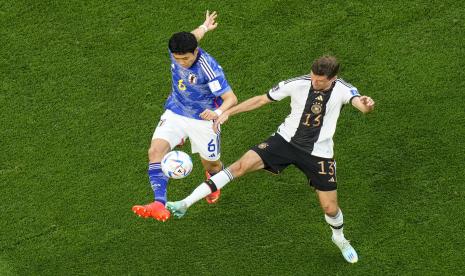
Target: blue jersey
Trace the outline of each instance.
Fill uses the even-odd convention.
[[[190,68],[185,68],[181,66],[176,62],[171,53],[172,91],[165,104],[165,108],[170,110],[177,114],[187,117],[197,119],[202,119],[198,116],[206,109],[215,110],[223,103],[221,95],[231,90],[221,67],[214,58],[200,48],[199,48],[197,59]]]

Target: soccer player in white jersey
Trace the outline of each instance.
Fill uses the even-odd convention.
[[[323,210],[325,219],[332,229],[332,240],[340,249],[346,261],[353,263],[358,261],[358,254],[343,235],[343,215],[337,201],[337,192],[336,163],[333,157],[333,137],[336,127],[337,119],[344,104],[350,103],[361,112],[366,113],[374,110],[374,102],[369,96],[361,96],[356,88],[342,80],[337,78],[339,64],[334,56],[324,56],[315,60],[312,66],[310,75],[306,75],[281,82],[266,94],[249,99],[223,113],[215,122],[215,126],[224,123],[231,115],[256,109],[268,103],[279,101],[286,97],[291,97],[291,112],[275,133],[265,141],[253,147],[237,161],[197,187],[189,196],[180,201],[167,203],[167,207],[177,217],[182,217],[190,206],[205,196],[224,187],[230,181],[247,173],[261,169],[265,169],[274,173],[278,174],[288,166],[293,164],[307,176],[308,182],[315,190]]]
[[[207,31],[211,31],[217,27],[216,12],[210,14],[207,10],[205,22],[197,28],[191,32],[181,32],[173,34],[169,41],[169,48],[171,60],[172,86],[172,91],[165,104],[165,110],[154,132],[148,153],[149,161],[148,175],[154,194],[154,202],[144,205],[134,205],[132,211],[143,218],[151,217],[160,221],[165,221],[170,217],[170,213],[165,207],[167,199],[167,188],[168,178],[162,172],[160,162],[166,153],[189,138],[193,154],[198,152],[208,177],[222,170],[223,166],[220,160],[220,135],[213,130],[213,121],[225,111],[237,103],[237,98],[227,81],[222,68],[214,58],[198,46],[198,41],[200,41]],[[208,195],[206,199],[208,203],[215,203],[220,195],[219,190]]]

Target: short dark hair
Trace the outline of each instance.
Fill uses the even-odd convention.
[[[179,32],[172,35],[169,41],[169,49],[172,53],[183,54],[190,53],[194,53],[194,52],[198,45],[196,37],[191,33],[189,32]]]
[[[337,74],[339,70],[339,63],[336,58],[337,57],[327,55],[321,57],[317,59],[313,62],[311,70],[312,70],[313,74],[321,76],[325,76],[329,79],[330,79],[337,75]]]

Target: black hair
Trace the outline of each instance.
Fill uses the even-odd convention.
[[[314,75],[325,76],[329,79],[330,79],[337,75],[340,66],[335,56],[322,56],[314,61],[311,69]]]
[[[191,33],[189,32],[179,32],[172,35],[169,41],[169,49],[172,53],[183,54],[190,53],[194,53],[194,52],[198,45],[196,37]]]

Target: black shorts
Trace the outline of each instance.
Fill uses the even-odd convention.
[[[314,156],[304,151],[297,148],[288,142],[281,136],[278,134],[269,137],[266,141],[251,148],[254,151],[261,157],[265,165],[264,169],[276,174],[280,173],[287,167],[292,164],[294,165],[306,175],[310,185],[316,189],[322,191],[332,191],[337,189],[336,172],[336,163],[334,159],[323,158]]]

